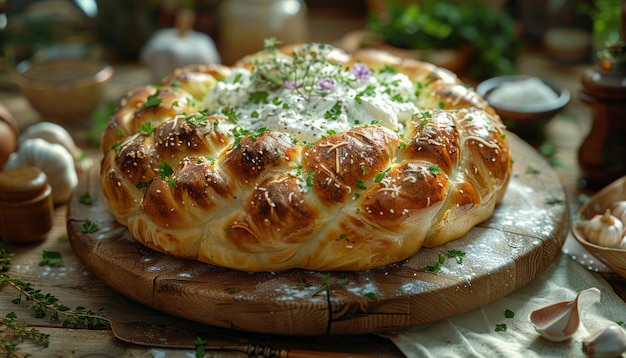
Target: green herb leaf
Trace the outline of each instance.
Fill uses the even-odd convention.
[[[514,318],[514,312],[508,309],[506,309],[505,312],[505,317],[508,318]]]
[[[42,259],[39,263],[39,266],[50,265],[48,266],[60,267],[64,267],[65,265],[60,252],[54,251],[48,251],[44,250],[42,255]]]
[[[186,121],[196,126],[200,126],[208,124],[208,120],[206,111],[201,111],[203,112],[197,112],[188,114],[185,118],[185,122]]]
[[[232,123],[238,123],[238,120],[237,115],[232,107],[224,107],[226,108],[222,109],[222,114],[226,116]]]
[[[147,121],[140,126],[139,131],[141,133],[147,135],[152,133],[153,131],[154,133],[155,128],[152,127],[152,123],[149,121]]]
[[[456,259],[457,263],[462,264],[463,257],[465,256],[465,252],[463,252],[459,250],[452,249],[448,251],[448,255],[450,255],[450,257],[454,257]]]
[[[313,296],[317,296],[319,294],[324,291],[328,292],[329,288],[329,282],[330,274],[326,273],[319,273],[320,277],[321,277],[322,281],[319,288],[314,292]]]
[[[541,172],[541,170],[530,165],[528,165],[526,169],[526,173],[533,174],[540,174]]]
[[[565,200],[554,197],[549,197],[545,199],[545,203],[549,205],[561,204],[565,202],[563,201]]]
[[[378,183],[378,182],[382,181],[384,177],[391,169],[392,168],[388,168],[383,171],[379,172],[374,179],[374,182]]]
[[[87,205],[89,205],[93,204],[94,201],[90,194],[90,193],[87,192],[79,196],[79,203]]]
[[[373,300],[377,298],[377,297],[376,293],[372,292],[369,292],[364,295],[364,296],[368,298]]]
[[[424,265],[420,268],[426,271],[435,272],[440,270],[442,265],[446,260],[446,256],[439,254],[438,259],[438,260],[439,261],[429,264]]]
[[[342,112],[341,109],[342,108],[340,102],[336,102],[335,105],[324,114],[324,118],[326,119],[337,120],[340,116]]]
[[[148,108],[158,106],[164,101],[156,95],[150,95],[149,97],[148,95],[146,102],[144,106],[144,108]]]
[[[349,284],[349,280],[347,276],[345,275],[344,275],[335,282],[340,285],[345,285]]]
[[[167,163],[162,163],[158,166],[159,170],[160,177],[162,180],[166,180],[167,177],[171,176],[173,172],[173,168]]]
[[[98,224],[87,219],[81,226],[79,230],[80,230],[81,233],[87,233],[89,234],[95,232],[99,230]]]
[[[496,324],[495,329],[496,332],[500,332],[508,330],[507,329],[507,328],[506,324],[502,323],[503,324]]]
[[[440,174],[441,172],[440,167],[439,169],[438,165],[432,165],[428,167],[428,170],[431,174],[436,175]]]
[[[195,349],[195,357],[197,358],[201,358],[205,357],[207,341],[204,339],[200,337],[196,337],[194,341]]]
[[[234,78],[233,81],[234,84],[238,83],[240,80],[242,76],[242,74],[241,73],[237,73]]]
[[[249,97],[249,101],[256,104],[265,103],[269,103],[268,99],[269,95],[269,91],[258,91],[250,93]]]

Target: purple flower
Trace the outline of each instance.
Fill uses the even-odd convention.
[[[367,81],[371,77],[372,73],[370,69],[365,64],[358,62],[359,63],[355,63],[351,70],[351,73],[355,75],[359,80],[363,81]]]
[[[334,82],[333,80],[329,78],[326,78],[319,81],[319,85],[322,90],[329,90],[329,91],[334,89]]]
[[[287,79],[284,83],[284,86],[288,89],[295,89],[299,87],[301,85],[296,81],[287,81]]]

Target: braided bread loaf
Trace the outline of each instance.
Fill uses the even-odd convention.
[[[351,55],[321,43],[277,48],[270,43],[264,51],[242,59],[234,66],[190,66],[176,70],[157,86],[138,87],[122,98],[102,137],[101,187],[109,209],[120,224],[127,226],[133,237],[150,248],[174,256],[245,271],[276,271],[294,268],[318,270],[365,270],[396,262],[416,254],[422,246],[435,247],[465,235],[475,225],[489,218],[506,190],[511,170],[511,156],[501,120],[485,101],[448,71],[424,62],[403,59],[375,50],[363,50]]]

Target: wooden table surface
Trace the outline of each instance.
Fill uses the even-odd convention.
[[[120,320],[144,317],[147,321],[178,325],[187,325],[188,321],[166,315],[136,303],[116,292],[100,281],[80,263],[68,241],[66,225],[67,206],[60,206],[55,209],[54,226],[45,242],[35,245],[23,246],[9,245],[7,249],[12,255],[8,274],[30,284],[32,288],[44,294],[48,293],[59,299],[58,303],[71,308],[82,307],[95,311],[103,309],[107,317]],[[0,318],[14,311],[19,321],[50,335],[49,347],[45,348],[29,343],[19,345],[18,353],[49,357],[144,357],[164,354],[168,357],[186,356],[190,351],[145,347],[122,342],[114,337],[110,329],[86,329],[64,328],[50,318],[50,314],[43,318],[36,318],[30,302],[13,287],[6,283],[0,287]],[[526,51],[519,61],[519,72],[546,77],[568,88],[573,94],[571,104],[548,126],[549,141],[557,147],[552,159],[559,163],[555,170],[565,189],[572,217],[576,212],[582,198],[592,193],[578,188],[579,173],[577,163],[577,149],[590,123],[590,110],[578,100],[576,93],[580,87],[579,80],[586,65],[562,65],[549,60],[536,51]],[[365,353],[381,357],[403,357],[402,353],[387,339],[373,334],[346,337],[316,338],[271,337],[259,334],[250,336],[256,343],[269,343],[280,347],[341,352]],[[9,108],[22,128],[40,119],[12,84],[7,71],[0,71],[0,101]],[[115,100],[128,90],[138,85],[151,82],[146,68],[136,64],[115,64],[116,73],[106,95],[109,100]],[[610,272],[594,269],[595,273],[609,282],[617,294],[626,301],[626,280]],[[570,233],[562,250],[587,266],[588,255],[575,243]],[[62,255],[65,266],[57,267],[39,264],[44,251],[56,251]],[[78,145],[97,156],[97,149],[87,145],[85,127],[72,128],[72,133]],[[322,32],[320,40],[332,39],[335,34],[360,27],[360,23],[350,23],[334,32]],[[236,353],[214,352],[211,356],[246,356]],[[7,333],[0,327],[0,336]],[[19,304],[14,302],[21,297]]]

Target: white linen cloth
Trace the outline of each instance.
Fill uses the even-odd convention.
[[[508,358],[557,357],[585,357],[582,348],[582,340],[613,323],[626,321],[626,304],[603,278],[591,272],[562,252],[549,267],[533,281],[509,295],[478,309],[431,324],[401,330],[387,336],[407,357],[426,358],[486,357],[491,358],[504,357]],[[542,338],[530,323],[529,316],[532,311],[552,303],[572,300],[580,291],[596,286],[601,292],[601,300],[581,312],[581,323],[575,335],[564,342],[554,343]],[[495,331],[497,324],[506,324],[507,329],[503,331]],[[513,318],[505,318],[506,309],[515,313]]]

